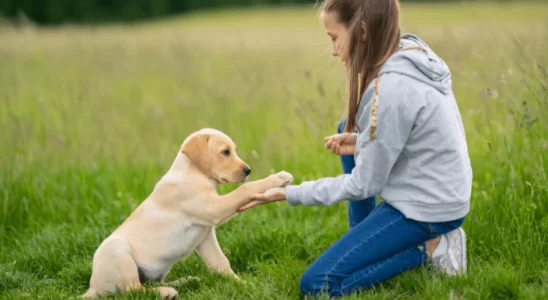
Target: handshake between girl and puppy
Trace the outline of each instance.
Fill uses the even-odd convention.
[[[243,183],[251,172],[250,167],[237,155],[235,142],[224,133],[216,129],[206,128],[188,135],[169,170],[158,182],[151,193],[112,234],[103,241],[94,254],[92,272],[89,288],[83,297],[93,298],[142,288],[143,284],[149,281],[163,282],[173,265],[190,254],[195,250],[209,268],[239,278],[233,271],[229,262],[219,246],[215,232],[215,227],[222,224],[238,213],[239,208],[251,202],[251,195],[263,193],[272,188],[283,187],[293,181],[293,176],[285,171],[280,172],[259,180],[245,183],[226,195],[217,195],[216,186],[225,183]],[[153,288],[164,298],[177,299],[179,294],[174,288],[167,286]]]

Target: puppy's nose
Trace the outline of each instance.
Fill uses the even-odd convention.
[[[251,173],[251,169],[249,167],[245,167],[243,171],[244,171],[245,175],[247,176]]]

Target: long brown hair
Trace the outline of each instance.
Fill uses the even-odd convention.
[[[398,48],[400,36],[399,15],[399,0],[325,0],[321,6],[321,11],[334,13],[337,17],[337,21],[345,26],[349,32],[349,59],[348,66],[349,80],[348,115],[345,131],[350,132],[356,129],[357,125],[356,115],[359,102],[366,88],[376,76],[382,66],[387,60]],[[362,20],[365,24],[365,42],[362,38],[363,33]]]

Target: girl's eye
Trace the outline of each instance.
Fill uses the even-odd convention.
[[[225,156],[229,156],[230,154],[230,150],[228,149],[224,150],[223,149],[222,154]]]

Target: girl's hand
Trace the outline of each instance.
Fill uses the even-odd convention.
[[[262,194],[255,194],[251,196],[251,202],[239,208],[237,212],[241,212],[258,205],[266,204],[272,202],[278,201],[285,200],[285,187],[275,187],[277,188],[272,188],[268,190]]]
[[[339,155],[349,155],[354,154],[356,147],[357,133],[340,133],[342,134],[337,134],[324,138],[325,148],[329,150],[333,153]]]

